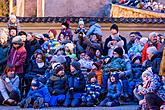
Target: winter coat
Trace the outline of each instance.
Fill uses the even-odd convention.
[[[61,31],[57,39],[58,42],[60,39],[61,34],[63,34],[65,37],[66,35],[70,37],[69,38],[72,42],[73,38],[72,32],[70,28],[65,28],[67,29],[61,29]]]
[[[122,90],[122,86],[119,80],[116,81],[112,83],[112,81],[111,83],[109,79],[107,83],[108,83],[107,86],[108,84],[107,88],[108,90],[107,97],[109,97],[113,99],[117,99],[118,100],[121,94]]]
[[[146,87],[143,87],[142,91],[143,95],[145,95],[151,93],[157,94],[164,102],[165,100],[165,90],[161,87],[163,87],[156,77],[158,76],[156,75],[154,75],[154,76],[151,80],[147,82]]]
[[[74,73],[74,75],[69,75],[68,78],[68,87],[71,88],[73,87],[74,89],[74,93],[83,93],[85,89],[85,80],[83,74],[82,75],[81,70],[76,70]]]
[[[142,63],[146,60],[148,59],[147,54],[147,48],[153,46],[155,46],[159,52],[161,45],[161,43],[159,42],[155,44],[152,44],[149,40],[144,46],[143,50],[142,51]]]
[[[99,98],[101,89],[100,85],[96,83],[89,83],[88,85],[87,83],[85,90],[86,88],[86,93],[85,91],[84,95],[89,97],[90,95],[93,100],[97,100]]]
[[[108,45],[109,42],[112,41],[112,37],[110,36],[105,40],[104,49],[104,55],[106,56],[108,53],[109,48]],[[128,53],[127,46],[127,42],[125,38],[120,35],[119,36],[121,39],[122,40],[124,41],[124,46],[123,47],[125,51],[126,55]]]
[[[96,51],[97,50],[99,50],[97,49],[101,50],[101,43],[97,42],[94,42],[89,39],[86,37],[84,37],[84,43],[87,45],[86,50],[87,51],[91,52],[92,56],[94,56]]]
[[[31,59],[31,58],[36,50],[39,49],[41,49],[41,46],[37,40],[32,40],[34,41],[28,41],[25,45],[25,46],[27,53],[27,57],[26,60],[28,64],[29,62]]]
[[[0,78],[0,90],[1,94],[5,100],[9,99],[10,97],[9,98],[9,93],[11,93],[13,91],[19,91],[19,87],[18,89],[19,85],[19,81],[20,81],[18,76],[16,74],[14,78],[9,79],[9,82],[6,82],[5,79],[7,76],[6,75],[2,75]]]
[[[17,49],[13,48],[11,49],[8,57],[7,64],[13,64],[14,65],[16,70],[15,69],[15,73],[20,74],[20,73],[24,73],[23,67],[26,60],[27,52],[24,46],[22,46]]]
[[[0,45],[0,53],[1,51],[0,58],[0,75],[3,73],[7,63],[8,53],[10,48],[9,45]]]
[[[43,85],[42,85],[39,87],[37,88],[39,89],[33,90],[32,87],[28,93],[27,97],[33,97],[34,96],[44,98],[44,103],[48,103],[50,99],[51,96],[49,92],[47,87]]]
[[[132,68],[133,78],[135,80],[140,80],[142,73],[142,65],[140,64],[132,64]]]
[[[97,77],[97,81],[100,86],[102,83],[102,72],[104,71],[100,70],[96,70],[94,71]]]
[[[61,76],[53,75],[53,77],[52,75],[48,81],[47,86],[48,84],[49,93],[50,91],[51,95],[59,95],[64,94],[65,96],[67,89],[67,76],[65,75]]]
[[[90,27],[86,34],[86,36],[89,36],[93,34],[97,34],[101,36],[103,36],[103,34],[101,30],[101,26],[97,23],[96,23]]]
[[[43,64],[45,65],[41,68],[40,69],[36,61],[36,60],[34,60],[30,62],[29,66],[27,72],[28,70],[28,74],[26,75],[32,76],[30,75],[35,76],[38,74],[39,75],[44,75],[47,68],[48,67],[46,63]]]
[[[164,49],[162,59],[161,61],[159,74],[161,76],[165,76],[165,47]]]
[[[128,50],[128,55],[131,59],[131,56],[135,56],[140,55],[141,56],[142,51],[144,47],[144,45],[140,44],[134,43],[132,47]]]
[[[149,59],[144,62],[142,66],[143,67],[143,71],[150,67],[152,67],[152,70],[154,74],[158,74],[160,69],[161,58],[159,54],[155,54],[151,59],[150,61]]]
[[[89,69],[93,69],[92,68],[93,61],[91,60],[80,59],[79,62],[81,65],[81,67]]]

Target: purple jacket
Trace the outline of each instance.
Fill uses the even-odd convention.
[[[15,67],[16,68],[15,73],[20,74],[20,73],[24,73],[23,68],[26,58],[27,54],[26,50],[24,46],[21,46],[21,47],[17,49],[13,48],[10,50],[9,56],[7,62],[7,64],[13,64]]]

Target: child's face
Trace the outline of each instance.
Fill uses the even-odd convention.
[[[63,76],[64,74],[64,70],[62,70],[58,72],[57,75],[59,76]]]
[[[96,56],[100,56],[101,54],[102,53],[98,50],[96,50]]]
[[[60,41],[63,41],[64,40],[64,36],[65,35],[61,34],[60,39]]]
[[[120,57],[118,53],[114,52],[113,53],[113,57],[116,58]]]
[[[68,46],[65,46],[65,50],[66,52],[70,52],[70,50]]]
[[[96,70],[97,68],[93,63],[92,68],[92,70]]]
[[[24,43],[26,40],[26,35],[21,35],[21,38]]]
[[[146,76],[143,76],[142,78],[143,82],[146,82],[150,79]]]
[[[97,35],[93,35],[91,40],[93,41],[97,41],[98,40],[96,36]]]
[[[70,67],[71,72],[74,72],[76,70],[71,64]]]
[[[30,87],[34,90],[37,90],[37,87],[34,86]]]
[[[91,83],[95,83],[96,81],[96,77],[92,77],[90,81]]]
[[[16,31],[17,30],[14,29],[10,30],[10,36],[16,36]]]
[[[86,60],[90,60],[90,58],[86,53],[85,58]]]
[[[12,18],[10,19],[12,23],[16,23],[16,19],[14,18]]]
[[[135,39],[135,43],[140,43],[140,40],[139,39]]]
[[[79,25],[80,28],[84,28],[84,25],[82,24]]]
[[[111,82],[115,82],[116,81],[114,76],[111,76],[110,79]]]
[[[8,77],[10,78],[14,77],[15,72],[13,71],[15,70],[10,70],[7,74]]]
[[[85,53],[81,53],[80,55],[80,59],[84,59],[85,57]]]

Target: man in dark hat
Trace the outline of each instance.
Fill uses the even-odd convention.
[[[109,47],[108,49],[108,44],[111,40],[112,42],[112,37],[116,35],[117,34],[119,34],[119,30],[117,25],[115,24],[113,24],[110,28],[111,35],[105,40],[104,49],[104,55],[107,55],[108,53]],[[125,51],[125,53],[128,53],[127,48],[127,42],[125,38],[120,35],[119,36],[124,42],[124,46],[123,47]]]

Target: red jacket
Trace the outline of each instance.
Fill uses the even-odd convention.
[[[146,60],[148,59],[147,52],[147,48],[153,46],[153,44],[149,44],[148,41],[144,46],[144,47],[142,51],[142,63]],[[156,47],[159,52],[161,45],[161,44],[159,41],[157,44],[157,47]]]
[[[7,62],[7,64],[13,64],[15,67],[16,68],[15,73],[20,74],[20,73],[24,73],[23,68],[26,58],[27,54],[26,50],[24,46],[21,47],[17,49],[13,48],[10,50],[9,56]]]

